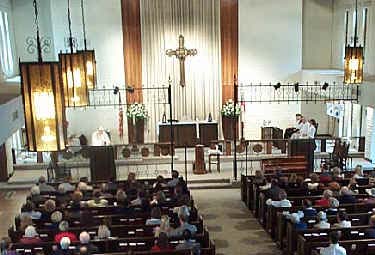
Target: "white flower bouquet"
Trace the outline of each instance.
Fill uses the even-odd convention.
[[[144,120],[148,118],[148,113],[146,109],[144,104],[138,103],[133,103],[129,105],[127,109],[127,117],[134,120]]]
[[[229,99],[223,106],[222,110],[221,111],[222,116],[229,117],[236,117],[240,115],[241,113],[241,107],[238,103],[236,106],[233,101],[234,100]]]

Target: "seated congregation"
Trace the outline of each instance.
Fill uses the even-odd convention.
[[[264,174],[257,170],[254,176],[242,176],[242,188],[241,193],[242,199],[277,245],[285,254],[309,255],[314,254],[335,255],[346,254],[375,254],[375,186],[372,172],[364,174],[359,164],[353,171],[342,172],[337,166],[329,170],[326,164],[322,162],[320,170],[309,174],[304,171],[292,172],[281,169]]]
[[[2,238],[5,254],[46,254],[63,255],[86,254],[200,254],[215,254],[215,248],[199,214],[185,182],[179,175],[177,171],[173,171],[172,179],[164,179],[161,175],[154,180],[137,180],[135,173],[129,173],[127,181],[112,181],[104,183],[88,183],[86,179],[82,178],[79,183],[73,183],[68,180],[62,183],[46,183],[45,177],[40,177],[38,183],[31,188],[30,194],[26,199],[26,203],[22,206],[20,214],[15,217],[15,224],[8,229],[8,237]]]

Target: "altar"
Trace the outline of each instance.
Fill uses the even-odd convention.
[[[211,141],[218,140],[218,123],[215,121],[210,122],[206,121],[200,121],[196,122],[192,121],[184,121],[182,122],[173,122],[174,142],[175,147],[180,148],[185,146],[189,147],[193,147],[198,144],[209,146]],[[163,143],[170,142],[170,122],[163,123],[159,122],[158,125],[158,134],[159,142]]]

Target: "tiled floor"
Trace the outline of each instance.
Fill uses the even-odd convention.
[[[26,190],[18,190],[14,191],[0,191],[0,237],[6,236],[8,228],[13,224],[14,224],[14,219],[15,215],[19,212],[22,205],[25,202],[28,191]]]

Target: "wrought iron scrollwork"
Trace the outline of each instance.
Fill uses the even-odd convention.
[[[26,49],[29,54],[34,54],[37,50],[37,39],[36,37],[28,36],[26,39]],[[40,38],[41,46],[41,50],[45,53],[50,53],[52,48],[52,39],[49,37],[42,37]]]

